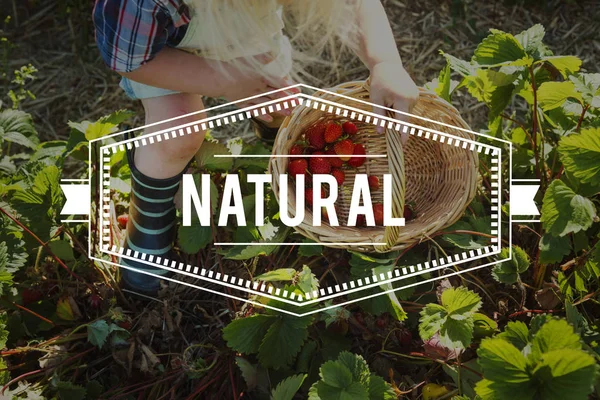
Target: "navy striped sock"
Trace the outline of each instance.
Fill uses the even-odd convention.
[[[155,179],[144,175],[136,168],[133,162],[133,151],[128,151],[128,159],[131,171],[131,191],[127,232],[124,246],[125,250],[130,249],[132,253],[146,254],[145,259],[163,265],[170,266],[174,259],[174,253],[172,249],[176,228],[176,212],[174,202],[174,196],[178,190],[183,172],[171,178],[165,179]],[[159,288],[159,278],[122,268],[122,278],[126,286],[134,290],[149,293],[155,293]],[[165,269],[153,267],[147,264],[122,257],[120,263],[131,268],[161,276],[165,276],[170,273]]]

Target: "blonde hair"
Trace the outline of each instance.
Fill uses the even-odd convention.
[[[290,74],[297,82],[312,78],[305,67],[317,63],[324,63],[331,67],[338,65],[337,61],[346,50],[357,50],[358,32],[354,20],[360,0],[184,0],[190,8],[193,18],[199,19],[196,23],[203,32],[200,48],[196,49],[200,55],[216,60],[232,63],[241,70],[248,69],[267,75],[272,72],[265,69],[264,63],[249,53],[253,44],[262,46],[261,52],[276,54],[280,49],[282,39],[274,40],[276,33],[283,31],[291,43],[291,56],[292,62]],[[273,63],[283,62],[275,57]]]

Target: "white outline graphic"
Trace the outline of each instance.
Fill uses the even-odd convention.
[[[226,112],[199,120],[120,141],[124,133],[139,131],[151,126],[215,110],[265,95],[260,95],[113,134],[90,141],[90,166],[93,146],[99,146],[99,222],[100,253],[131,259],[159,268],[165,269],[210,283],[243,291],[253,295],[269,298],[295,306],[303,307],[382,285],[399,281],[429,272],[440,270],[470,261],[478,260],[499,254],[502,246],[502,198],[502,148],[392,118],[305,94],[298,93],[257,105]],[[110,243],[110,156],[117,152],[197,133],[291,107],[309,107],[364,122],[457,147],[491,157],[491,231],[490,246],[464,252],[410,266],[396,268],[385,275],[373,276],[318,289],[303,296],[283,290],[267,283],[248,280],[216,272],[205,266],[195,266],[131,251]],[[504,259],[443,275],[397,288],[307,312],[297,313],[275,307],[270,307],[293,315],[302,316],[409,287],[506,261],[512,257],[512,217],[508,217],[509,257]],[[478,137],[508,145],[509,163],[508,188],[512,182],[512,144],[505,140],[387,108],[380,107],[397,113],[469,133]],[[256,303],[251,299],[236,296],[163,276],[159,278],[176,282],[247,302]],[[270,92],[271,94],[301,87],[327,93],[368,105],[372,103],[301,84]],[[306,245],[307,243],[217,243],[213,245]],[[273,157],[272,155],[215,155],[220,158]],[[90,257],[101,262],[128,268],[107,260],[95,257],[92,253],[92,232],[90,232]],[[80,181],[92,182],[92,168],[90,168],[89,179]],[[365,156],[385,158],[385,154]],[[101,145],[112,139],[118,142]],[[278,155],[275,157],[294,157],[287,155]],[[514,222],[535,222],[516,220]],[[135,270],[150,275],[154,274]]]

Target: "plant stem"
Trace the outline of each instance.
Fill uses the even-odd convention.
[[[529,66],[529,71],[531,79],[533,94],[533,99],[532,126],[532,130],[533,148],[535,159],[536,173],[536,177],[541,180],[541,172],[539,168],[539,159],[537,138],[538,122],[539,124],[537,110],[538,105],[537,96],[537,88],[535,80],[535,76],[533,66]]]

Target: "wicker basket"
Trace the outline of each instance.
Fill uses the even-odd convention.
[[[403,249],[454,223],[461,217],[476,192],[478,158],[476,152],[466,149],[411,135],[402,147],[400,132],[387,128],[384,133],[377,133],[373,125],[354,121],[359,130],[353,141],[365,145],[368,154],[387,154],[387,158],[367,158],[362,167],[345,169],[347,185],[343,185],[339,193],[336,208],[340,226],[332,226],[324,222],[319,226],[312,226],[312,210],[306,208],[304,221],[295,229],[304,236],[325,245],[365,252],[384,252]],[[402,217],[405,202],[413,205],[417,216],[402,227],[346,227],[351,195],[351,188],[356,173],[364,173],[381,177],[385,173],[391,173],[394,187],[392,211],[394,217]],[[273,154],[288,154],[291,147],[301,136],[305,128],[319,121],[348,120],[342,116],[323,112],[309,107],[300,106],[282,123],[273,147]],[[454,107],[430,91],[420,89],[420,97],[412,112],[416,115],[461,128],[470,129]],[[328,90],[352,98],[369,101],[368,80],[345,83]],[[273,174],[273,188],[278,201],[280,175],[286,173],[289,159],[282,157],[271,157],[268,171]],[[461,137],[473,139],[472,134],[412,117],[408,122]],[[371,112],[371,106],[328,93],[318,92],[315,96],[331,101]],[[290,181],[288,199],[290,215],[295,215],[295,184]],[[383,202],[383,190],[379,189],[370,193],[374,202]],[[355,243],[384,243],[386,245],[368,245]]]

